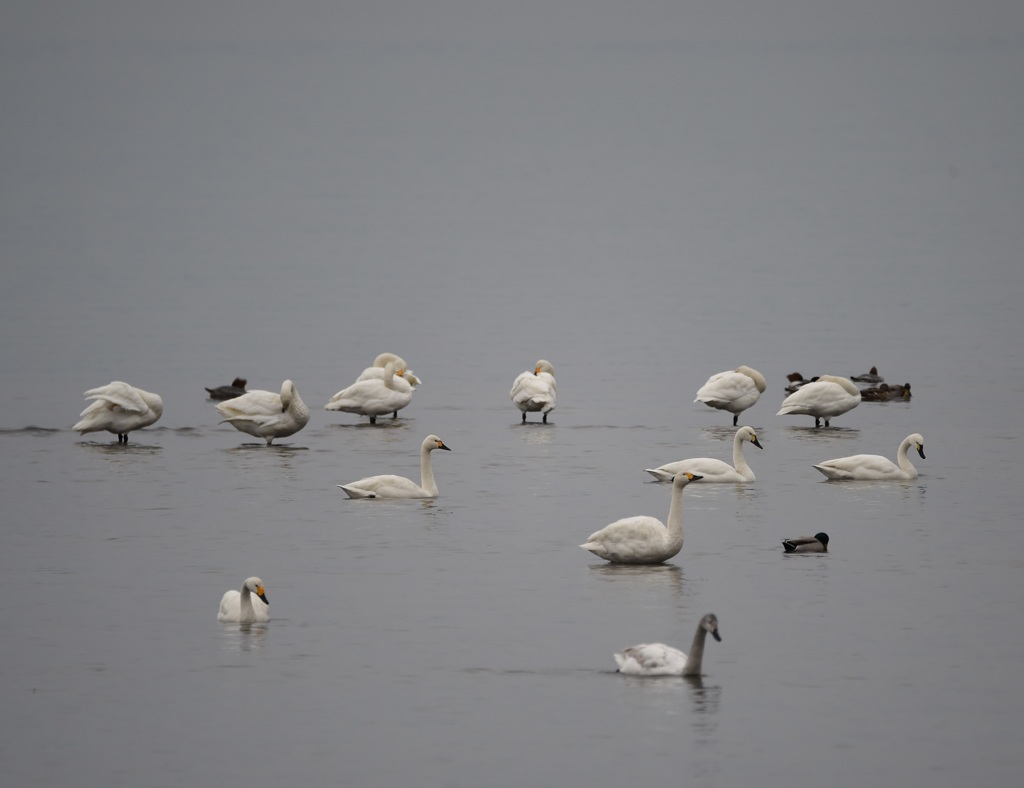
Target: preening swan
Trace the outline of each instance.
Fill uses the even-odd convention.
[[[210,399],[219,400],[228,400],[242,395],[246,393],[247,380],[242,378],[235,378],[231,384],[211,388],[207,386],[206,390]]]
[[[756,403],[766,387],[765,379],[761,373],[747,366],[740,366],[734,370],[721,372],[711,376],[708,380],[698,391],[694,402],[701,402],[713,408],[724,410],[733,414],[733,425],[737,426],[739,414]]]
[[[706,636],[709,632],[716,641],[721,641],[717,618],[714,614],[710,613],[704,616],[698,624],[690,650],[689,655],[675,648],[659,643],[636,645],[613,655],[621,673],[642,676],[700,676]]]
[[[421,473],[421,484],[417,484],[410,479],[394,475],[380,475],[366,478],[343,485],[338,485],[351,498],[433,498],[440,495],[433,474],[430,453],[436,449],[451,451],[437,435],[430,435],[422,442],[420,451]]]
[[[755,482],[755,475],[744,458],[743,443],[748,442],[763,450],[755,431],[751,426],[743,426],[736,432],[733,443],[733,466],[717,459],[702,457],[688,459],[666,464],[654,469],[644,469],[659,481],[671,481],[681,472],[687,471],[701,476],[705,482]]]
[[[510,397],[516,406],[522,413],[522,421],[526,422],[526,413],[531,412],[541,412],[543,416],[543,422],[547,424],[547,414],[555,409],[557,392],[553,365],[546,360],[542,359],[537,362],[534,371],[525,371],[517,376],[510,391]]]
[[[687,472],[677,474],[673,482],[671,502],[666,526],[657,519],[649,516],[635,516],[621,519],[608,525],[591,535],[581,547],[610,562],[622,564],[659,564],[678,554],[683,545],[682,512],[683,488],[691,481],[700,480],[701,476]]]
[[[300,397],[292,380],[284,380],[280,394],[256,389],[243,395],[217,404],[216,409],[224,417],[221,423],[227,422],[243,433],[265,439],[268,447],[274,438],[289,436],[299,431],[309,422],[310,411]]]
[[[243,582],[240,590],[228,590],[221,599],[218,616],[218,622],[237,622],[242,624],[263,623],[269,621],[269,603],[265,593],[263,581],[257,577],[250,577]]]
[[[910,480],[918,478],[918,473],[908,456],[908,452],[911,447],[915,448],[921,458],[925,459],[922,435],[916,433],[908,436],[901,442],[897,454],[897,465],[882,455],[861,454],[829,460],[813,466],[831,480]]]
[[[785,553],[813,553],[828,552],[829,537],[825,532],[820,532],[811,537],[799,537],[782,540]]]
[[[847,412],[861,403],[861,393],[850,380],[841,376],[822,375],[816,381],[808,383],[785,398],[777,415],[809,415],[815,417],[815,427],[819,427],[822,418],[826,427],[830,426],[830,419]]]
[[[409,383],[396,376],[396,364],[390,360],[385,367],[381,378],[371,377],[357,382],[335,394],[325,406],[325,410],[347,412],[368,416],[371,423],[376,423],[377,416],[392,413],[395,418],[399,410],[407,406],[411,401],[413,390]]]
[[[376,378],[383,380],[385,367],[388,362],[394,362],[396,370],[395,374],[414,388],[423,383],[409,368],[404,359],[394,353],[381,353],[375,359],[372,365],[364,370],[358,377],[357,381]]]
[[[127,444],[129,432],[148,426],[156,422],[162,414],[163,404],[160,395],[139,389],[121,381],[113,381],[107,385],[86,391],[83,396],[94,401],[81,412],[80,420],[71,428],[81,434],[99,431],[108,431],[118,436],[118,443]]]

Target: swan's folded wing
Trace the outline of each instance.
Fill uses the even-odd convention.
[[[86,391],[83,396],[92,399],[101,400],[117,406],[126,411],[137,412],[145,412],[150,408],[137,389],[126,383],[119,381],[114,381],[107,385]]]
[[[248,418],[257,421],[262,418],[279,416],[282,412],[282,402],[279,394],[273,392],[256,390],[249,392],[236,398],[219,403],[215,406],[218,412],[227,420],[239,418]]]

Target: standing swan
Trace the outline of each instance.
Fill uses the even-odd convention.
[[[732,371],[726,371],[713,375],[698,391],[694,402],[702,402],[710,407],[727,411],[733,413],[733,426],[737,426],[739,414],[756,403],[766,388],[766,380],[760,372],[744,365]]]
[[[343,485],[338,485],[351,498],[434,498],[440,494],[433,475],[430,454],[435,449],[451,451],[437,435],[428,435],[422,443],[420,451],[421,471],[421,484],[418,485],[410,479],[394,475],[381,475],[369,477]]]
[[[397,374],[414,388],[423,383],[410,369],[404,359],[394,353],[381,353],[375,359],[372,365],[364,369],[357,379],[357,381],[365,380],[374,378],[383,379],[385,366],[389,361],[395,364]]]
[[[250,391],[243,395],[220,403],[215,406],[218,412],[224,417],[221,423],[227,422],[241,432],[266,440],[266,445],[270,446],[274,438],[289,436],[299,431],[309,422],[310,411],[300,397],[292,380],[284,380],[280,394],[261,390]]]
[[[542,359],[537,362],[534,370],[520,373],[516,378],[510,391],[510,397],[516,406],[522,413],[522,421],[525,422],[527,412],[541,412],[543,416],[542,423],[547,423],[548,413],[555,409],[557,390],[553,366],[549,361]]]
[[[683,546],[682,513],[682,489],[690,482],[703,478],[687,471],[677,475],[674,480],[670,507],[666,525],[651,516],[635,516],[621,519],[608,525],[591,535],[586,542],[580,546],[601,558],[617,564],[659,564],[678,554]]]
[[[72,428],[82,434],[104,430],[117,435],[119,444],[128,444],[128,432],[148,426],[156,422],[162,414],[163,404],[160,396],[132,386],[120,381],[113,381],[107,385],[86,391],[83,396],[94,401],[81,412],[79,421]]]
[[[642,676],[700,676],[706,636],[709,632],[716,641],[721,642],[717,618],[712,612],[704,616],[698,624],[690,650],[689,655],[675,648],[659,643],[638,645],[624,649],[622,653],[616,653],[614,657],[621,673]]]
[[[395,418],[399,410],[407,406],[411,401],[413,390],[411,385],[400,377],[396,377],[396,364],[390,360],[385,366],[382,377],[372,377],[358,381],[335,394],[324,407],[329,411],[341,411],[368,416],[371,424],[376,423],[377,416],[392,413]]]
[[[815,417],[815,427],[819,427],[822,418],[826,427],[830,426],[830,419],[847,412],[861,403],[861,395],[859,390],[848,378],[832,375],[822,375],[815,381],[806,384],[785,398],[777,415],[809,415]]]
[[[925,459],[922,435],[916,433],[908,436],[901,442],[897,455],[898,465],[881,455],[862,454],[828,460],[813,466],[830,480],[912,480],[918,478],[918,473],[908,456],[908,452],[911,447],[915,448],[922,459]]]
[[[748,441],[760,449],[763,449],[753,428],[745,425],[736,432],[733,443],[733,467],[718,459],[702,457],[688,459],[666,464],[654,469],[644,469],[659,481],[670,481],[681,472],[686,471],[701,475],[705,482],[754,482],[756,477],[744,458],[743,443]]]
[[[257,577],[250,577],[243,582],[240,590],[228,590],[223,596],[219,606],[218,621],[223,622],[237,622],[242,624],[265,623],[269,620],[269,603],[264,588],[263,581]],[[253,601],[253,595],[258,598]]]

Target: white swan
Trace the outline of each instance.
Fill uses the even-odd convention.
[[[628,648],[614,655],[620,673],[643,676],[700,676],[706,635],[710,633],[715,640],[721,642],[717,618],[714,614],[710,613],[704,616],[698,624],[690,650],[689,655],[677,649],[661,643],[642,644]]]
[[[701,402],[713,408],[724,410],[733,413],[733,425],[737,426],[739,414],[756,403],[766,387],[766,381],[761,373],[747,366],[740,366],[732,371],[726,371],[713,375],[698,391],[694,402]]]
[[[541,412],[543,416],[543,422],[547,424],[547,414],[556,408],[557,386],[554,376],[554,367],[549,361],[542,359],[537,362],[533,371],[525,371],[517,376],[510,391],[510,397],[516,406],[522,413],[522,421],[525,422],[527,412]]]
[[[785,398],[777,415],[809,415],[815,417],[815,427],[819,426],[822,418],[826,427],[830,426],[830,419],[854,409],[861,401],[860,391],[849,379],[840,376],[822,375],[815,381],[806,384]]]
[[[240,590],[228,590],[221,599],[218,616],[218,622],[237,622],[242,624],[263,623],[269,621],[269,603],[265,593],[263,581],[257,577],[250,577],[243,582]]]
[[[394,475],[381,475],[369,477],[343,485],[338,485],[351,498],[434,498],[440,494],[433,474],[430,453],[436,449],[451,451],[437,435],[429,435],[422,441],[420,452],[421,474],[421,484],[417,484],[410,479]]]
[[[820,532],[811,537],[799,537],[781,540],[784,546],[785,553],[811,553],[828,552],[829,537],[825,532]]]
[[[127,444],[129,432],[148,426],[156,422],[162,414],[163,404],[160,395],[139,389],[121,381],[112,381],[109,385],[88,390],[82,395],[94,401],[81,412],[80,420],[71,428],[81,434],[105,430],[118,436],[118,443]]]
[[[659,564],[678,554],[683,546],[682,512],[682,489],[691,481],[700,480],[701,476],[684,471],[675,477],[667,522],[667,526],[654,517],[646,516],[636,516],[624,518],[610,524],[591,535],[581,547],[610,562],[622,564]]]
[[[254,390],[235,398],[218,403],[215,407],[224,418],[221,423],[227,422],[243,433],[265,439],[268,447],[274,438],[289,436],[299,431],[309,422],[310,411],[300,397],[292,380],[284,380],[280,394],[262,390]]]
[[[356,381],[376,378],[383,380],[385,367],[389,361],[394,363],[396,368],[395,374],[414,388],[422,384],[422,380],[411,371],[404,359],[394,353],[381,353],[375,359],[372,365],[363,370]]]
[[[745,459],[743,449],[743,442],[749,442],[763,450],[753,427],[743,426],[736,432],[733,443],[733,466],[719,459],[703,457],[692,458],[663,465],[653,469],[644,469],[659,481],[672,481],[680,472],[687,471],[701,476],[705,482],[755,482],[755,475]]]
[[[918,473],[908,456],[908,452],[911,447],[915,448],[922,459],[926,459],[923,449],[923,438],[921,434],[916,433],[908,436],[901,442],[897,454],[898,465],[882,455],[862,454],[828,460],[813,466],[831,480],[910,480],[918,478]]]
[[[395,376],[396,367],[393,361],[385,365],[383,377],[360,380],[335,394],[324,407],[327,411],[341,411],[368,416],[371,423],[375,423],[378,416],[392,413],[395,418],[399,410],[407,406],[411,401],[413,390],[411,386],[400,378]]]

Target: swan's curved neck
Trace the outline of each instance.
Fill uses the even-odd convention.
[[[431,451],[428,445],[421,446],[421,485],[430,495],[435,496],[439,494],[432,470]]]
[[[674,546],[682,546],[684,537],[682,524],[683,492],[684,485],[677,485],[673,484],[672,496],[666,526],[667,524],[668,535],[670,543]]]
[[[734,438],[733,455],[733,464],[737,471],[743,474],[749,473],[750,469],[746,462],[743,447],[743,436],[738,432]]]
[[[253,622],[255,618],[255,614],[252,602],[250,589],[247,584],[243,583],[240,593],[240,623],[249,623]]]
[[[692,675],[700,675],[707,631],[702,625],[698,625],[682,674],[683,676]]]
[[[908,455],[912,442],[908,440],[904,440],[899,449],[897,458],[899,467],[903,472],[912,474],[916,472],[916,468],[911,461]]]

